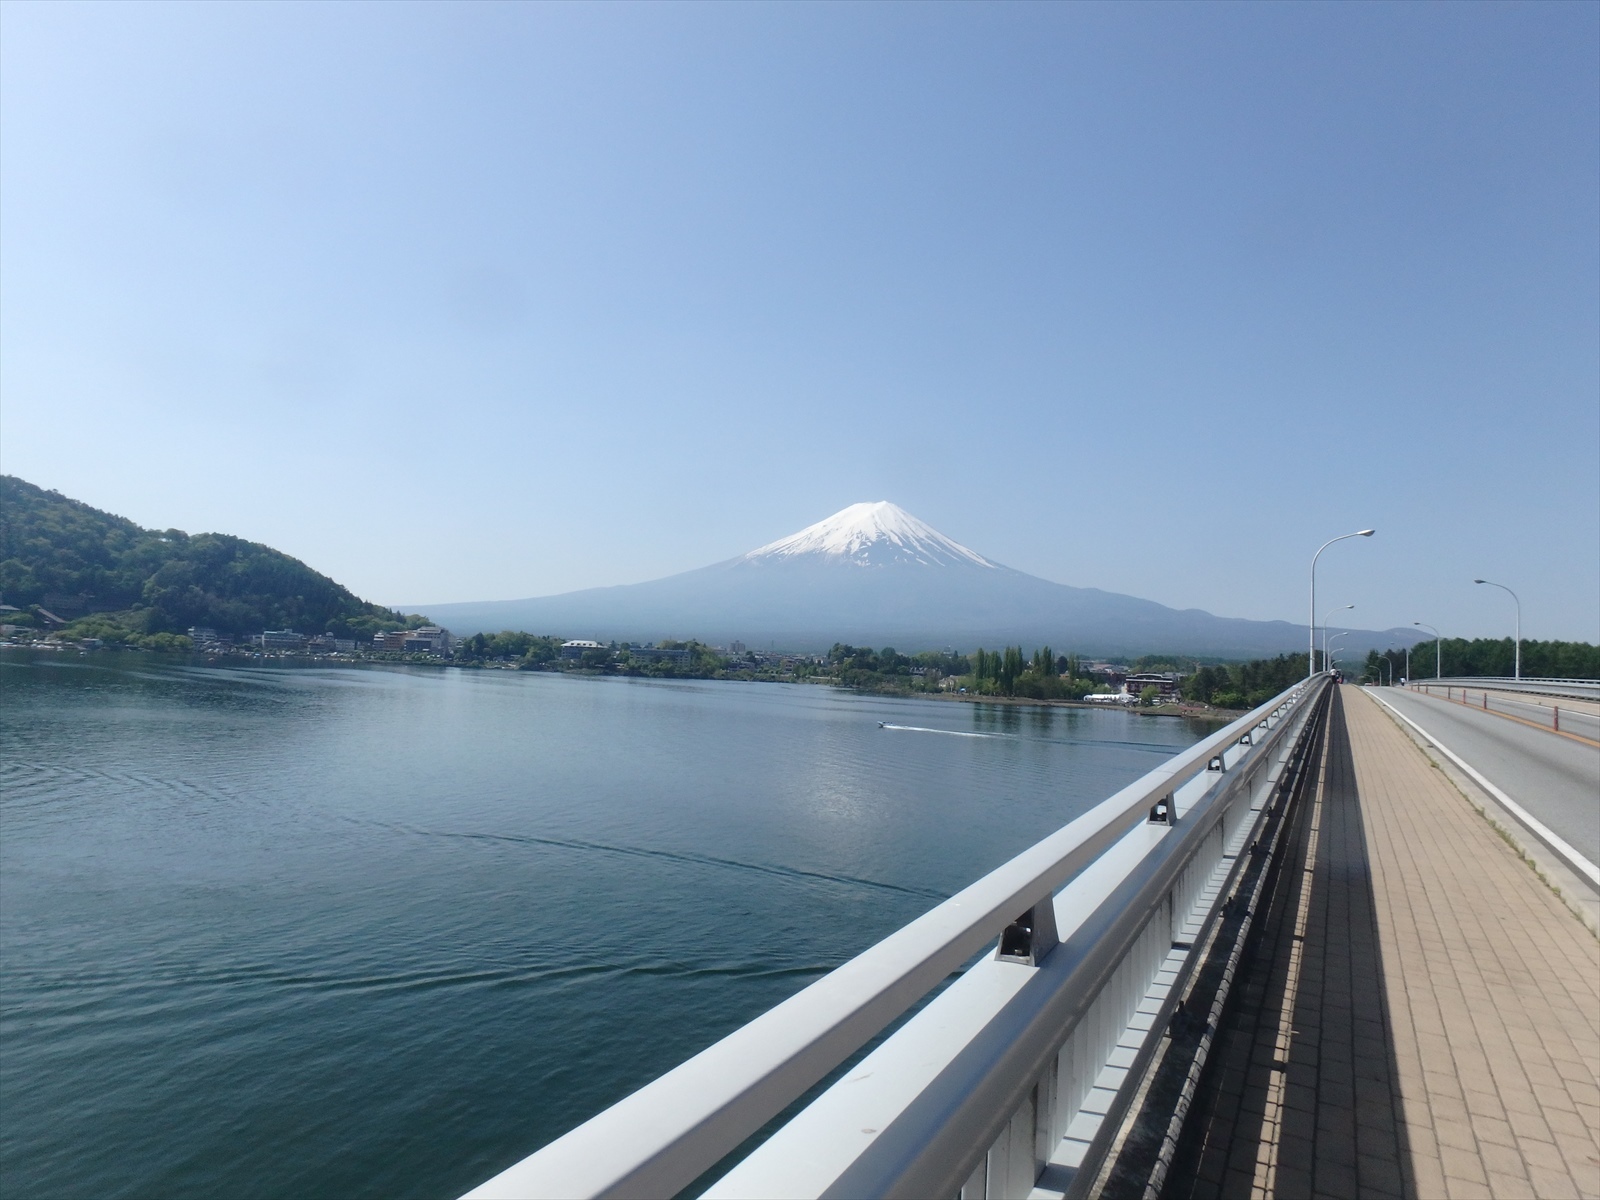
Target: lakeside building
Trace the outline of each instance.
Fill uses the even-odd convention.
[[[627,651],[630,658],[636,660],[663,661],[686,666],[692,664],[692,651],[685,649],[664,649],[651,646],[644,647],[630,647]]]
[[[1137,696],[1147,687],[1155,687],[1161,699],[1177,698],[1179,691],[1179,676],[1174,673],[1137,673],[1128,675],[1125,680],[1125,689],[1130,695]]]
[[[573,661],[581,660],[585,652],[591,650],[606,650],[605,646],[595,641],[587,639],[575,639],[562,644],[560,651],[562,659]]]
[[[403,645],[406,652],[435,654],[442,656],[450,656],[453,640],[449,631],[441,627],[429,625],[421,627],[407,632]]]
[[[437,626],[424,626],[414,629],[390,631],[374,635],[372,647],[375,651],[432,654],[447,657],[452,651],[453,639],[449,631]]]
[[[304,652],[308,640],[306,635],[287,629],[285,630],[266,630],[251,639],[252,643],[258,646],[264,651],[272,650],[294,652]]]

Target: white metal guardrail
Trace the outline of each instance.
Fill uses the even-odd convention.
[[[1214,911],[1326,689],[1327,677],[1317,675],[1185,751],[789,999],[469,1193],[470,1198],[670,1196],[689,1186],[997,939],[997,952],[979,961],[709,1189],[707,1196],[959,1196],[966,1200],[1062,1195],[1104,1145],[1139,1067],[1163,1031],[1179,977]]]
[[[1600,700],[1600,680],[1534,678],[1524,677],[1520,680],[1507,677],[1449,677],[1436,679],[1420,676],[1408,681],[1410,685],[1418,687],[1459,687],[1518,692],[1578,699]]]

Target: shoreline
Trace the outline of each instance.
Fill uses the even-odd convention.
[[[999,696],[916,693],[883,692],[867,694],[902,695],[933,700],[1035,707],[1057,707],[1103,711],[1108,709],[1131,712],[1145,717],[1180,717],[1229,723],[1244,715],[1248,710],[1235,711],[1182,703],[1175,705],[1161,705],[1151,708],[1142,708],[1136,705],[1108,705],[1061,699],[1043,699]]]
[[[559,668],[539,670],[535,673],[591,677],[644,678],[706,682],[738,682],[828,686],[867,695],[945,702],[994,704],[1003,706],[1127,711],[1143,717],[1176,717],[1227,724],[1245,713],[1183,703],[1145,708],[1134,705],[1109,705],[1070,700],[888,689],[879,690],[854,687],[825,676],[787,679],[751,675],[726,677],[631,674],[592,670]],[[528,670],[514,665],[482,662],[454,662],[429,656],[329,655],[268,655],[244,653],[209,655],[199,652],[163,652],[134,647],[100,647],[86,649],[69,644],[38,645],[3,643],[0,648],[57,654],[70,650],[84,656],[94,653],[135,653],[192,662],[198,659],[206,666],[261,666],[266,665],[332,667],[375,666],[422,666],[475,670]]]

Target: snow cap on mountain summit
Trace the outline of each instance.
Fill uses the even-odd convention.
[[[816,556],[825,561],[865,567],[912,563],[929,566],[972,566],[995,569],[998,565],[942,534],[893,503],[882,501],[856,503],[800,531],[745,554],[742,561],[787,560]]]

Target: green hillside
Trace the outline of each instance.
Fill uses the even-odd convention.
[[[134,635],[182,634],[189,626],[206,626],[237,637],[265,629],[293,628],[303,632],[357,635],[408,624],[398,613],[363,600],[301,562],[264,545],[217,533],[190,535],[178,529],[154,531],[11,476],[0,476],[0,602],[26,610],[40,605],[96,635],[120,629]]]

